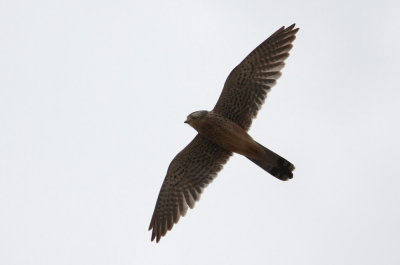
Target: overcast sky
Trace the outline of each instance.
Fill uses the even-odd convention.
[[[400,264],[400,151],[400,81],[400,25],[398,1],[138,1],[22,1],[0,0],[0,265],[48,265],[199,264],[333,264]],[[147,230],[161,184],[170,161],[195,135],[195,131],[182,122],[191,111],[212,108],[230,71],[255,47],[281,26],[288,26],[293,23],[301,27],[282,76],[270,93],[250,132],[256,140],[294,163],[296,167],[294,179],[287,182],[280,182],[246,159],[237,155],[231,158],[214,182],[204,192],[201,199],[159,244],[150,241],[150,234]]]

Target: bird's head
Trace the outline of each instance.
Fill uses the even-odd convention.
[[[196,111],[188,115],[187,118],[185,122],[186,123],[192,126],[192,127],[196,127],[196,126],[202,119],[204,117],[208,114],[209,111],[203,110],[199,111]]]

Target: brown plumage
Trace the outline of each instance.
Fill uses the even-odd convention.
[[[190,114],[185,122],[198,131],[197,136],[172,160],[161,188],[149,228],[152,232],[151,239],[157,242],[177,223],[180,217],[185,215],[188,207],[193,208],[195,203],[200,197],[202,191],[216,176],[233,153],[241,154],[280,180],[287,180],[293,177],[294,166],[288,161],[255,141],[247,132],[251,125],[252,119],[256,116],[266,97],[267,93],[281,75],[280,71],[284,65],[284,61],[288,56],[298,30],[294,24],[286,28],[282,27],[256,48],[236,67],[232,71],[226,81],[221,95],[212,111],[197,111]]]

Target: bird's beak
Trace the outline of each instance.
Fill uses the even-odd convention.
[[[184,123],[188,123],[188,120],[185,120]]]

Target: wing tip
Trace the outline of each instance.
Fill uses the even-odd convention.
[[[279,34],[288,35],[295,36],[295,35],[299,30],[301,28],[296,27],[296,23],[293,23],[293,24],[285,28],[284,26],[282,27],[272,35],[276,35]]]
[[[286,28],[286,30],[291,31],[296,31],[296,32],[300,29],[297,27],[298,28],[294,28],[296,27],[296,23],[294,23],[292,24]]]
[[[191,193],[187,192],[187,196],[186,198],[183,192],[181,195],[182,204],[177,204],[178,209],[175,216],[161,217],[156,214],[156,209],[153,214],[148,230],[152,230],[151,237],[151,242],[155,240],[155,243],[159,243],[162,237],[166,235],[168,231],[171,231],[174,225],[177,224],[180,218],[185,216],[187,212],[188,208],[193,208],[196,202],[200,197],[200,195],[197,196],[197,200]]]

